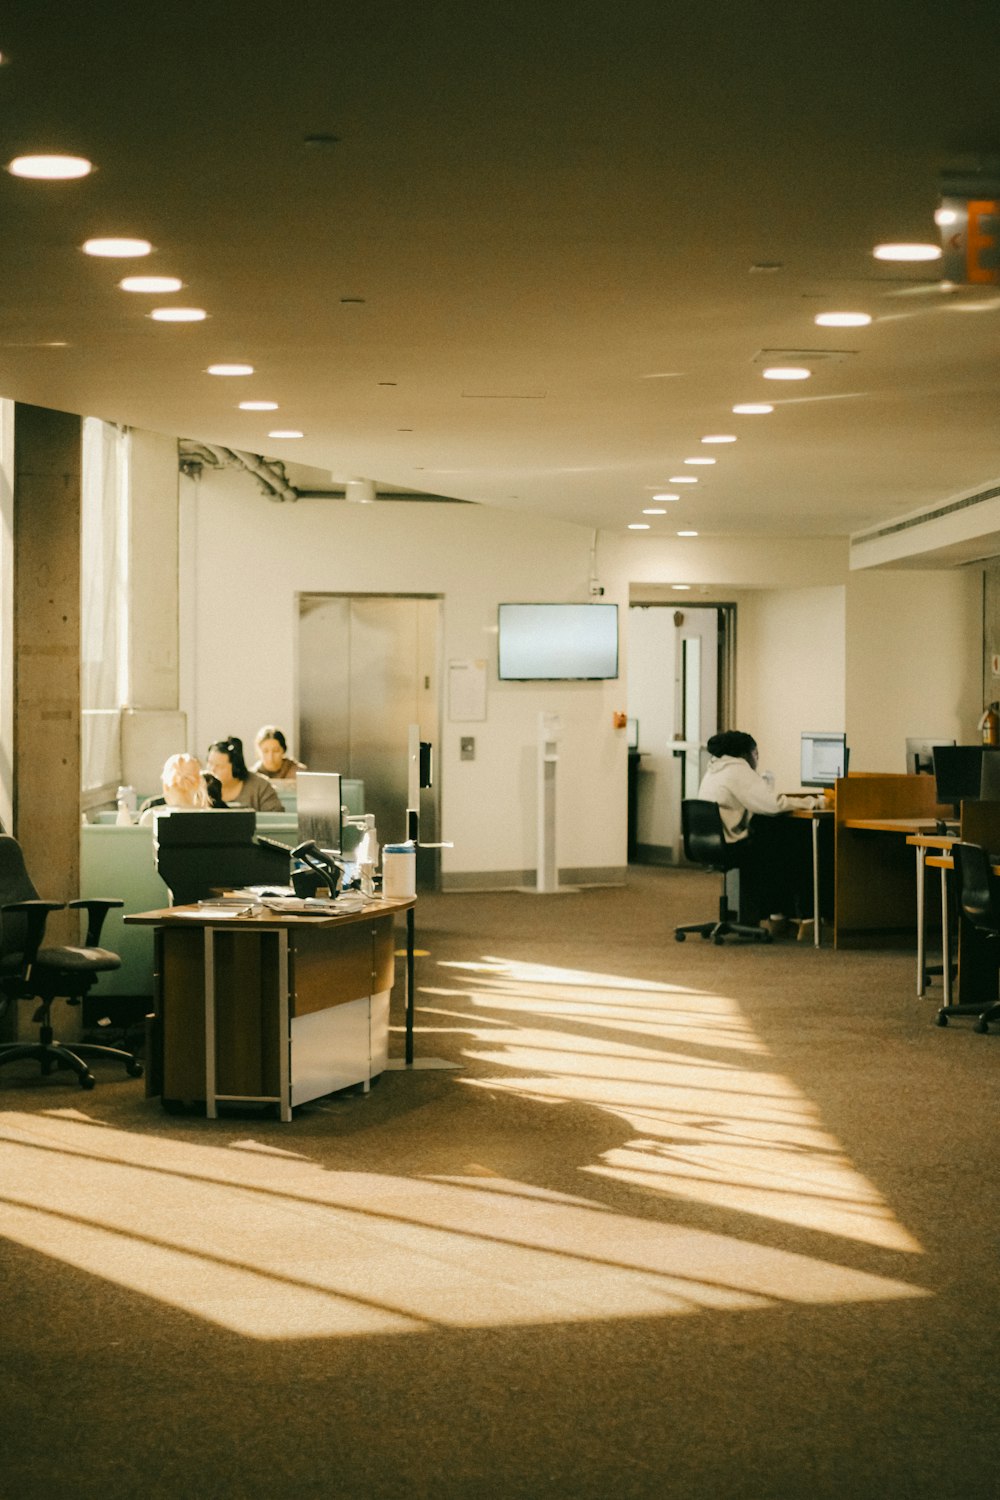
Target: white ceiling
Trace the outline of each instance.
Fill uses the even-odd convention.
[[[932,240],[940,170],[1000,150],[1000,6],[983,1],[801,0],[624,0],[618,9],[555,0],[526,3],[352,3],[64,4],[10,0],[0,15],[2,160],[33,150],[76,150],[100,169],[74,184],[27,183],[0,172],[0,394],[310,464],[331,472],[620,529],[699,451],[719,460],[653,527],[697,526],[703,533],[842,534],[999,479],[1000,289],[940,291],[934,270],[880,265],[870,253],[879,240]],[[167,300],[208,309],[204,324],[163,326],[145,316],[154,301],[118,291],[117,280],[132,271],[180,275],[186,288]],[[846,350],[796,387],[763,380],[757,358],[766,349]],[[144,235],[156,248],[144,262],[94,261],[77,249],[89,235]],[[874,315],[866,330],[815,328],[816,311],[847,308]],[[253,378],[227,381],[203,373],[217,359],[252,362]],[[252,395],[280,401],[273,417],[239,413],[235,403]],[[733,417],[734,402],[772,399],[771,417]],[[274,424],[305,432],[294,444],[266,438]],[[736,445],[700,447],[704,434],[737,433]],[[331,146],[305,144],[315,134],[339,136]]]

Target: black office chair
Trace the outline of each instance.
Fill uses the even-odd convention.
[[[129,1051],[102,1045],[74,1042],[71,1048],[55,1039],[50,1014],[53,1000],[60,997],[78,1005],[102,973],[120,968],[121,959],[114,953],[97,945],[107,910],[123,906],[122,900],[97,898],[77,900],[68,903],[69,908],[87,908],[89,929],[83,946],[40,947],[49,911],[64,909],[64,903],[40,900],[26,869],[20,845],[10,836],[0,834],[0,1013],[19,999],[37,999],[40,1003],[32,1019],[41,1025],[37,1043],[10,1043],[0,1046],[0,1066],[25,1058],[38,1059],[43,1076],[58,1068],[73,1070],[82,1089],[92,1089],[96,1081],[83,1056],[105,1056],[120,1059],[131,1077],[141,1076],[143,1067]]]
[[[738,866],[742,851],[739,845],[726,843],[719,806],[715,802],[701,799],[684,799],[681,804],[682,830],[685,857],[692,863],[704,865],[722,872],[722,887],[718,920],[677,926],[675,930],[675,941],[684,942],[688,932],[696,933],[721,945],[727,935],[732,935],[766,943],[773,941],[770,932],[760,927],[740,923],[729,909],[726,887],[726,872]]]
[[[958,881],[958,905],[961,913],[979,936],[988,944],[995,945],[1000,937],[1000,908],[996,896],[996,883],[992,875],[990,854],[982,846],[966,842],[955,842],[951,849]],[[974,1015],[978,1017],[974,1030],[983,1033],[987,1032],[991,1021],[1000,1020],[1000,1003],[980,1000],[945,1005],[936,1015],[936,1024],[945,1028],[952,1016]]]

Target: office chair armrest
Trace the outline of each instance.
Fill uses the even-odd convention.
[[[48,913],[64,909],[64,903],[35,899],[4,904],[0,909],[0,913],[13,913],[25,916],[27,924],[26,938],[23,952],[25,973],[34,962],[43,937]]]
[[[88,925],[85,943],[87,947],[98,947],[104,920],[109,910],[123,907],[124,900],[116,898],[80,898],[67,903],[70,909],[86,908],[88,915]]]

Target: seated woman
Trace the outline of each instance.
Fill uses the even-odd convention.
[[[283,805],[277,793],[267,778],[249,770],[245,763],[242,741],[237,737],[232,736],[210,745],[207,756],[209,772],[219,780],[222,800],[225,805],[254,809],[261,812],[283,812]]]
[[[738,865],[741,872],[741,918],[752,923],[766,917],[778,921],[787,916],[805,917],[812,907],[812,870],[806,824],[801,827],[780,815],[801,808],[823,807],[824,796],[790,796],[776,792],[757,771],[758,748],[751,734],[730,730],[709,738],[707,748],[712,757],[699,789],[698,798],[718,803],[727,844],[742,844]]]
[[[294,780],[298,771],[307,769],[305,765],[287,755],[287,739],[282,730],[274,726],[264,726],[258,731],[255,742],[259,757],[252,769],[272,780]]]
[[[168,758],[163,767],[161,775],[162,796],[149,799],[143,803],[138,821],[140,826],[150,826],[157,814],[177,810],[204,810],[212,807],[212,801],[197,758],[187,753],[178,753]]]

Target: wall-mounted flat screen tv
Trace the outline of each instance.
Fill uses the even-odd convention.
[[[498,675],[501,680],[597,680],[618,678],[618,607],[611,603],[575,604],[548,603],[538,604],[499,604],[498,627]]]

